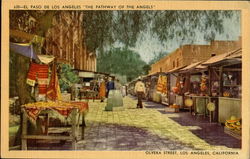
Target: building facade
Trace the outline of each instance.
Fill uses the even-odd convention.
[[[68,63],[75,69],[90,71],[96,71],[96,56],[95,52],[89,52],[87,49],[84,37],[84,30],[82,26],[83,20],[83,13],[76,11],[65,11],[60,13],[52,19],[52,27],[48,29],[48,30],[45,36],[45,49],[46,54],[54,55],[59,62]]]
[[[238,41],[212,41],[211,40],[210,45],[184,45],[164,57],[155,63],[151,65],[151,69],[149,73],[149,74],[153,74],[159,72],[167,72],[172,70],[175,69],[183,67],[193,63],[209,59],[210,57],[228,52],[235,50],[241,47],[241,36]]]

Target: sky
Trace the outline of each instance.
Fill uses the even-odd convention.
[[[167,43],[166,42],[166,46],[163,46],[157,38],[153,37],[151,37],[149,33],[144,33],[141,39],[137,41],[136,46],[133,48],[129,48],[132,50],[139,53],[141,57],[144,61],[148,63],[154,56],[160,52],[169,53],[173,52],[175,50],[180,47],[181,43],[177,41],[179,40],[174,39]],[[216,35],[215,40],[238,40],[241,35],[241,22],[239,18],[239,15],[234,14],[231,19],[224,19],[223,23],[224,29],[224,33],[220,35],[218,34]],[[193,41],[195,41],[194,43],[188,42],[185,44],[209,44],[203,38],[203,34],[197,31],[197,38]]]

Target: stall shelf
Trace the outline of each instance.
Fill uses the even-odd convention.
[[[189,95],[185,95],[185,99],[189,98],[193,100],[193,111],[195,114],[196,115],[202,115],[206,116],[207,112],[208,114],[207,108],[206,108],[209,101],[210,101],[210,97],[206,96],[201,96]]]

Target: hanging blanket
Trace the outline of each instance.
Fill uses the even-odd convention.
[[[60,89],[59,82],[57,75],[56,66],[57,65],[53,64],[52,72],[50,81],[47,91],[47,98],[53,101],[60,100],[61,100],[61,93]]]
[[[47,90],[48,78],[48,65],[37,64],[35,63],[31,63],[30,66],[27,78],[27,84],[32,85],[30,86],[35,86],[36,78],[38,82],[39,94],[46,94]]]
[[[160,75],[158,79],[157,86],[157,91],[161,93],[166,93],[167,91],[167,76]]]

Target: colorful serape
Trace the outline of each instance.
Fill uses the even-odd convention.
[[[61,93],[60,89],[59,82],[57,75],[56,69],[56,65],[54,63],[52,70],[51,78],[50,81],[47,91],[47,98],[53,101],[60,100],[61,100]]]
[[[35,86],[36,78],[38,81],[39,94],[46,94],[47,90],[48,78],[48,65],[37,64],[35,63],[31,63],[30,66],[27,78],[27,84],[32,85],[30,86]]]

